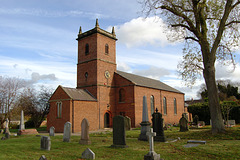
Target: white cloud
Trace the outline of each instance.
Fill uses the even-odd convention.
[[[118,61],[117,64],[117,68],[118,70],[127,72],[128,71],[131,69],[129,65],[127,63],[120,61]]]
[[[160,80],[161,77],[165,76],[170,74],[170,73],[167,69],[155,67],[153,66],[149,67],[148,69],[144,69],[140,70],[140,69],[133,70],[133,74],[136,74],[141,76],[148,77],[153,79]]]
[[[129,22],[124,23],[123,25],[117,26],[116,27],[116,33],[118,37],[120,43],[124,43],[125,44],[129,47],[146,45],[163,46],[164,46],[170,43],[169,42],[166,36],[166,26],[161,18],[160,18],[156,16],[154,17],[142,18],[142,17],[135,19],[133,19]]]

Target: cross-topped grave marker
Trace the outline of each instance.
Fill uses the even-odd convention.
[[[144,155],[144,160],[160,160],[160,154],[157,154],[154,150],[154,142],[153,137],[156,136],[156,132],[155,131],[154,133],[152,128],[150,128],[150,132],[147,132],[146,134],[148,137],[149,141],[150,149],[147,155]]]

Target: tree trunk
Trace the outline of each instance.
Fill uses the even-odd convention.
[[[204,68],[205,68],[203,72],[206,85],[207,86],[209,102],[208,101],[210,112],[212,124],[212,132],[213,134],[225,132],[221,109],[219,102],[218,92],[216,84],[215,75],[215,68],[213,63],[213,65],[208,62],[204,64]]]

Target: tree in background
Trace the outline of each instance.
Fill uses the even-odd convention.
[[[33,88],[27,87],[29,88],[24,89],[23,91],[20,95],[16,104],[14,108],[14,110],[20,113],[21,110],[24,110],[24,114],[31,117],[31,122],[33,122],[35,128],[39,128],[41,124],[44,120],[49,111],[49,105],[48,101],[52,94],[52,89],[49,89],[43,86],[42,85],[39,91],[37,91]]]
[[[20,89],[21,89],[26,85],[26,81],[23,80],[18,78],[13,77],[13,78],[8,77],[4,77],[0,76],[0,120],[1,128],[3,128],[3,124],[7,117],[11,122],[11,114],[10,110],[12,109],[13,105],[16,100]]]
[[[212,134],[225,132],[220,104],[219,105],[218,91],[215,78],[215,63],[217,59],[222,64],[231,64],[235,67],[233,51],[239,47],[240,38],[239,40],[240,31],[239,29],[240,17],[240,0],[143,0],[144,9],[148,16],[152,11],[156,14],[161,14],[164,21],[172,27],[170,28],[177,32],[175,32],[173,38],[174,40],[185,39],[185,46],[183,50],[183,60],[179,65],[179,71],[182,77],[187,83],[192,85],[203,73],[204,80],[209,94],[208,98],[212,124]]]

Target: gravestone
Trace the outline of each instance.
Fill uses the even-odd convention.
[[[183,114],[182,117],[179,122],[180,128],[180,132],[184,132],[189,130],[188,123],[188,121],[184,116]]]
[[[5,122],[5,127],[3,133],[3,134],[8,133],[10,134],[9,127],[9,122],[8,117]]]
[[[157,154],[154,150],[154,142],[153,137],[157,135],[155,134],[157,133],[153,132],[153,128],[150,128],[150,132],[147,132],[147,135],[149,138],[148,137],[149,141],[150,149],[147,155],[144,155],[144,160],[160,160],[160,154]]]
[[[148,139],[147,135],[145,134],[150,131],[150,126],[151,124],[148,119],[148,115],[147,102],[146,96],[143,96],[143,105],[142,118],[142,122],[140,123],[141,127],[141,132],[139,136],[138,140],[147,141]]]
[[[131,121],[130,117],[126,116],[125,119],[125,129],[127,130],[131,130]]]
[[[199,118],[196,114],[193,119],[193,121],[194,125],[198,125]]]
[[[49,136],[55,136],[55,129],[53,125],[51,128],[50,126],[49,132]]]
[[[126,144],[125,126],[124,117],[120,115],[113,117],[113,145],[111,145],[111,147],[124,148],[129,147]]]
[[[44,156],[46,155],[42,155],[39,160],[46,160],[48,159]]]
[[[50,150],[51,146],[51,141],[50,137],[46,136],[42,136],[41,139],[41,150]]]
[[[158,111],[157,107],[156,110],[152,115],[152,123],[153,131],[156,132],[156,136],[154,137],[154,141],[156,141],[165,142],[166,140],[165,136],[164,135],[163,121],[162,114],[158,112]]]
[[[70,142],[71,134],[71,123],[70,122],[66,122],[64,125],[64,131],[63,138],[63,142]]]
[[[185,118],[188,120],[188,113],[183,113]]]
[[[8,132],[5,133],[5,138],[8,139],[10,138],[10,133]]]
[[[89,123],[87,119],[85,118],[84,118],[81,123],[81,138],[79,142],[81,144],[91,144],[91,141],[89,139]]]
[[[87,148],[82,154],[82,159],[95,159],[95,154],[91,149]]]
[[[22,109],[21,114],[21,118],[19,128],[20,130],[24,130],[25,129],[24,120],[24,111]]]
[[[228,120],[227,122],[227,126],[235,126],[236,125],[235,120]]]

